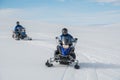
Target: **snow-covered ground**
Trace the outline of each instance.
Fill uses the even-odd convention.
[[[75,51],[78,59],[80,63],[79,64],[81,68],[79,70],[75,70],[72,66],[60,65],[56,63],[55,63],[53,67],[49,68],[45,66],[45,64],[46,60],[53,56],[57,43],[56,45],[55,37],[59,35],[61,33],[61,29],[65,26],[51,24],[51,26],[47,25],[41,25],[37,24],[33,27],[32,22],[29,28],[28,25],[25,23],[26,28],[29,36],[30,36],[34,39],[31,41],[22,41],[24,40],[18,41],[14,40],[11,36],[13,27],[1,27],[0,34],[0,80],[120,80],[120,24],[95,26],[85,26],[87,27],[81,26],[67,26],[68,29],[71,34],[79,39]]]

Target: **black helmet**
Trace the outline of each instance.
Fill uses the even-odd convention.
[[[17,21],[16,24],[19,25],[20,23],[21,22]]]
[[[63,36],[64,35],[68,34],[68,32],[67,28],[63,28],[62,31]]]

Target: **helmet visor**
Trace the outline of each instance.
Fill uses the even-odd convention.
[[[68,33],[66,32],[68,31],[64,30],[63,29],[62,34],[66,35]]]

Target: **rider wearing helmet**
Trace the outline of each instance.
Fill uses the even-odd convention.
[[[18,22],[17,20],[16,25],[14,29],[14,33],[18,36],[22,35],[21,36],[22,39],[26,37],[27,36],[26,33],[25,29],[22,25],[21,27],[19,20]]]
[[[15,33],[18,33],[23,29],[25,28],[21,26],[19,21],[16,22],[15,30],[14,28]]]
[[[71,45],[71,53],[74,53],[74,47],[72,47],[72,43],[76,41],[75,40],[72,35],[71,36],[68,32],[68,29],[67,28],[63,28],[62,30],[62,34],[60,36],[59,41],[60,45],[57,46],[57,49],[54,54],[56,56],[60,54],[59,51],[59,46],[62,45],[62,42],[61,42],[63,38],[66,38],[68,40],[69,44],[70,47]],[[74,60],[76,58],[74,55]]]
[[[63,28],[62,30],[62,34],[60,36],[60,40],[62,40],[65,36],[69,41],[71,47],[72,43],[72,42],[74,42],[74,40],[73,36],[68,33],[68,29],[67,28]]]

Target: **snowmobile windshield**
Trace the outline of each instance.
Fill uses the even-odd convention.
[[[65,45],[70,45],[71,43],[71,41],[68,37],[64,36],[63,35],[61,42],[62,40],[62,44]]]

